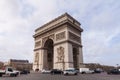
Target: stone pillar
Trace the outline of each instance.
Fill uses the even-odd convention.
[[[42,62],[43,66],[42,69],[47,69],[48,65],[47,64],[47,50],[45,49],[42,50],[43,57],[43,61]]]
[[[65,67],[67,67],[69,63],[68,64],[69,60],[68,56],[69,58],[68,53],[68,49],[69,51],[68,47],[68,43],[62,43],[64,44],[56,45],[54,47],[54,68],[57,69],[62,69],[62,70],[67,68]]]
[[[42,49],[38,52],[40,52],[39,55],[39,70],[42,70],[43,66],[42,63],[43,65],[43,56]]]
[[[83,56],[82,51],[82,47],[79,47],[79,67],[84,67],[83,62]]]
[[[65,57],[66,69],[71,68],[73,68],[73,51],[72,44],[68,43],[66,43],[66,53]]]
[[[34,52],[34,59],[33,68],[34,72],[36,69],[39,69],[39,51],[35,51],[37,52]]]

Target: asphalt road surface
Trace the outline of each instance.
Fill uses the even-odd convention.
[[[60,75],[56,75],[46,74],[42,74],[39,72],[31,72],[30,74],[24,75],[20,75],[16,77],[12,77],[6,76],[0,77],[0,80],[120,80],[120,75],[107,75],[106,73],[96,74],[81,74],[68,76]]]

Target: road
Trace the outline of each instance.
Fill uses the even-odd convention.
[[[120,80],[120,75],[107,75],[106,73],[98,74],[81,74],[74,76],[75,75],[71,76],[57,75],[43,74],[42,74],[38,72],[31,72],[30,74],[26,75],[21,75],[17,77],[10,77],[6,76],[0,77],[0,80]]]

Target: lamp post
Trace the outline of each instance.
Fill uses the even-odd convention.
[[[119,65],[119,64],[115,64],[117,65],[117,70]]]

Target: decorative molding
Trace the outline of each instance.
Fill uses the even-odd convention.
[[[48,39],[52,39],[54,42],[54,34],[48,36],[43,38],[42,39],[42,45],[43,47],[45,43]]]
[[[42,37],[41,36],[37,36],[33,39],[38,40]]]
[[[41,48],[37,48],[33,50],[35,51],[42,50],[46,50],[48,48],[42,47]]]
[[[79,42],[79,44],[69,40],[65,40],[61,42],[59,42],[54,44],[54,46],[64,43],[66,43],[67,42],[73,44],[71,45],[76,45],[78,47],[83,47]]]
[[[79,43],[81,43],[80,37],[70,32],[69,33],[69,39],[70,39]]]
[[[65,17],[68,17],[64,19],[67,20],[71,20],[75,22],[80,26],[81,24],[75,19],[67,13],[64,14],[58,17],[47,23],[40,27],[35,30],[36,32],[41,29],[42,29],[47,26],[55,22],[56,22]]]
[[[55,64],[64,63],[62,62],[56,62]],[[63,62],[65,63],[69,63],[73,64],[73,62]]]
[[[66,38],[65,31],[57,34],[56,35],[56,41],[61,40]]]
[[[45,30],[40,31],[37,33],[34,34],[36,35],[33,35],[34,38],[42,35],[49,32],[49,31],[53,31],[57,28],[61,27],[63,25],[70,25],[67,27],[73,27],[78,31],[82,32],[84,30],[79,26],[77,26],[70,21],[69,20],[66,20],[62,21],[59,23],[55,25],[48,28],[43,29]]]
[[[66,27],[67,27],[67,24],[64,24],[64,25],[59,25],[58,23],[56,26],[58,26],[58,27],[55,27],[55,26],[51,27],[52,29],[46,29],[45,32],[42,31],[42,32],[39,32],[39,33],[35,33],[35,35],[33,35],[34,38],[36,38],[35,40],[37,40],[46,36],[48,36],[57,32],[59,32],[60,30],[65,30]],[[60,26],[60,27],[59,27]],[[43,33],[42,32],[43,32]]]

